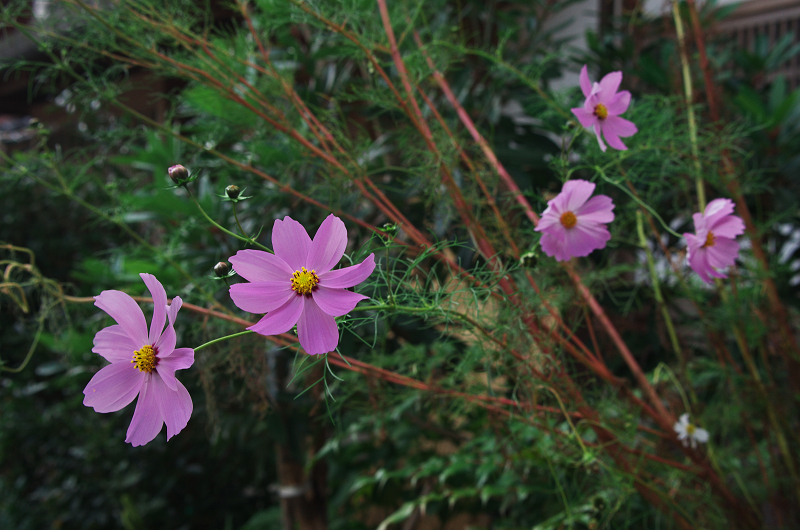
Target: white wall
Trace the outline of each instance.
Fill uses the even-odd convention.
[[[555,27],[565,22],[570,22],[567,26],[555,34],[557,38],[571,38],[566,47],[578,50],[588,50],[585,35],[586,30],[590,29],[596,32],[599,28],[599,0],[584,0],[566,8],[549,19],[547,23],[547,27]],[[574,71],[567,72],[559,79],[551,81],[550,86],[556,90],[577,86],[579,82],[579,68]]]
[[[663,14],[666,10],[668,13],[671,9],[671,0],[645,0],[644,5],[644,12],[653,15]],[[716,0],[716,6],[722,6],[741,3],[755,2],[759,0]]]

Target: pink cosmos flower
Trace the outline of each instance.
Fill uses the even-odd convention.
[[[696,234],[684,233],[687,243],[688,253],[687,257],[690,266],[701,278],[705,283],[712,283],[711,277],[728,278],[717,270],[733,265],[738,256],[739,246],[734,237],[744,233],[745,227],[743,220],[732,214],[734,207],[733,201],[729,199],[715,199],[706,206],[704,213],[693,213],[693,218]]]
[[[168,306],[165,290],[155,276],[143,273],[139,274],[150,291],[155,304],[149,332],[143,312],[131,296],[120,291],[108,290],[95,297],[95,305],[110,315],[117,323],[95,334],[93,351],[112,363],[98,371],[84,389],[84,404],[101,413],[119,411],[139,396],[132,420],[127,432],[126,441],[134,446],[144,445],[156,437],[166,422],[168,439],[179,433],[187,424],[193,409],[192,400],[187,390],[175,377],[175,370],[190,368],[194,361],[194,350],[190,348],[176,348],[174,321],[183,301],[177,296]],[[163,329],[168,316],[169,320],[166,330]]]
[[[613,221],[614,215],[612,211],[615,207],[610,197],[603,195],[599,195],[589,199],[595,188],[596,184],[583,180],[571,180],[564,184],[561,192],[553,199],[548,202],[548,206],[542,215],[536,230],[543,233],[541,240],[542,249],[548,256],[555,257],[557,261],[565,261],[575,257],[587,256],[594,250],[604,248],[611,236],[605,224]]]
[[[639,129],[631,122],[618,116],[626,111],[630,103],[631,95],[629,91],[617,92],[622,79],[622,71],[612,72],[603,77],[599,83],[590,83],[587,66],[583,65],[580,76],[580,87],[586,99],[583,107],[570,109],[585,128],[593,127],[602,152],[606,152],[606,146],[601,138],[601,133],[612,147],[619,150],[628,150],[619,137],[629,137],[636,133]]]
[[[339,335],[335,318],[349,313],[358,302],[369,297],[345,290],[364,281],[375,270],[374,254],[370,254],[361,264],[336,270],[331,270],[342,258],[347,242],[347,233],[344,223],[331,213],[323,222],[312,241],[302,225],[289,217],[275,221],[272,236],[274,254],[255,250],[242,250],[229,259],[237,273],[250,282],[231,285],[230,296],[237,307],[250,313],[268,313],[249,329],[263,335],[273,335],[287,332],[296,324],[300,344],[308,354],[320,354],[332,351],[338,346]]]

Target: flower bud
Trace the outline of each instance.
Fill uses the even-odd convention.
[[[177,185],[182,185],[188,180],[189,176],[189,172],[184,166],[180,165],[174,165],[169,168],[168,171],[169,176],[173,182]]]
[[[227,276],[230,270],[229,265],[225,262],[219,262],[214,266],[214,270],[215,274],[219,277],[223,277]]]
[[[234,185],[230,185],[225,188],[226,196],[231,199],[236,199],[238,198],[240,194],[240,190],[238,186]]]

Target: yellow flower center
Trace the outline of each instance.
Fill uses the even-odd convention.
[[[714,235],[711,231],[709,231],[705,242],[703,246],[703,248],[712,247],[715,245],[715,239],[716,239]]]
[[[154,347],[150,345],[145,345],[139,350],[134,351],[132,360],[131,361],[139,371],[149,373],[153,371],[157,364],[158,360],[156,356],[156,351]]]
[[[686,428],[687,434],[690,436],[694,436],[696,429],[695,425],[691,423],[689,423]]]
[[[560,220],[561,223],[565,228],[570,229],[574,227],[577,223],[577,219],[574,213],[569,210],[561,215]]]
[[[595,116],[602,120],[607,118],[608,116],[608,110],[606,106],[601,103],[600,103],[595,106],[594,113]]]
[[[302,267],[301,270],[294,272],[291,279],[292,289],[300,295],[309,295],[315,288],[319,281],[319,277],[316,275],[315,270],[307,271],[306,267]]]

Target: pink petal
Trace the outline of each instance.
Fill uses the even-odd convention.
[[[703,214],[706,224],[709,228],[713,226],[724,217],[732,214],[734,210],[734,204],[732,200],[728,199],[715,199],[708,203]]]
[[[579,81],[582,92],[585,97],[589,97],[592,88],[592,84],[589,78],[588,73],[588,68],[586,64],[582,68],[580,74]]]
[[[170,324],[174,324],[177,317],[177,314],[182,306],[182,300],[179,296],[175,296],[171,304],[166,308]]]
[[[189,368],[194,363],[194,350],[191,348],[176,348],[169,356],[159,357],[159,364],[165,363],[163,364],[170,366],[171,369],[176,370]]]
[[[320,282],[320,287],[337,288],[343,288],[355,286],[368,278],[373,272],[375,267],[374,254],[370,254],[364,261],[359,264],[352,266],[319,274]]]
[[[174,371],[165,366],[162,366],[162,363],[158,362],[160,363],[156,367],[156,371],[160,379],[166,387],[173,391],[176,391],[178,382],[175,375]]]
[[[702,213],[696,213],[692,216],[695,228],[695,232],[699,235],[701,230],[707,230],[707,226],[706,221]],[[705,238],[705,234],[703,234],[702,237]],[[702,240],[705,241],[705,239]]]
[[[85,397],[83,402],[85,406],[91,407],[97,412],[103,413],[117,411],[130,404],[139,392],[144,380],[144,374],[136,369],[131,362],[119,362],[104,367],[94,375],[83,391]]]
[[[555,212],[555,209],[548,205],[548,208],[543,212],[535,231],[540,232],[544,232],[548,230],[555,225],[560,224],[560,218],[559,214]]]
[[[107,290],[95,297],[95,305],[108,314],[117,322],[128,335],[133,342],[141,345],[148,343],[148,334],[147,325],[142,310],[130,296],[120,291],[114,290]]]
[[[229,258],[235,272],[250,282],[271,281],[278,281],[289,280],[294,270],[282,259],[276,255],[261,251],[255,250],[239,250],[236,255]]]
[[[709,276],[721,278],[727,278],[726,275],[718,272],[709,264],[708,257],[708,248],[701,248],[689,256],[689,265],[701,278],[705,282],[709,284],[714,283]]]
[[[725,268],[734,264],[739,252],[739,244],[734,240],[723,237],[717,237],[713,246],[707,247],[708,261],[709,265],[718,269]]]
[[[572,108],[571,110],[583,127],[589,128],[590,127],[598,122],[598,118],[593,111],[582,108]]]
[[[278,334],[287,332],[295,325],[300,318],[304,306],[303,302],[304,296],[293,296],[281,307],[268,313],[257,323],[247,328],[248,329],[265,336]]]
[[[320,285],[316,290],[312,292],[312,297],[321,310],[327,314],[335,317],[345,315],[354,309],[357,303],[362,300],[366,299],[369,297],[342,289],[327,288]]]
[[[587,256],[595,250],[605,247],[606,243],[611,237],[605,225],[599,224],[588,223],[583,225],[578,224],[572,229],[566,230],[566,235],[564,243],[564,251],[571,257],[580,257]]]
[[[558,261],[564,261],[569,260],[571,256],[567,253],[566,253],[564,245],[566,228],[553,227],[552,231],[546,232],[542,235],[540,242],[543,251],[547,256],[554,257]]]
[[[616,116],[623,113],[628,109],[631,99],[631,95],[629,91],[620,91],[607,102],[606,107],[610,116]]]
[[[697,428],[696,428],[695,432],[694,437],[697,441],[703,443],[707,443],[709,439],[709,433],[705,429]]]
[[[560,192],[556,197],[552,199],[547,202],[548,205],[543,214],[543,216],[550,215],[559,220],[561,214],[566,211],[566,207],[568,196]]]
[[[702,240],[695,235],[690,233],[684,233],[683,235],[687,242],[687,246],[689,257],[701,247],[705,242],[705,236]]]
[[[565,182],[561,192],[566,198],[565,210],[575,212],[584,205],[596,188],[596,184],[580,179],[576,179]]]
[[[605,223],[609,223],[613,221],[615,217],[613,211],[615,207],[611,198],[604,195],[599,195],[589,199],[585,204],[574,212],[578,219],[579,224],[586,222]]]
[[[174,374],[176,370],[189,368],[194,363],[194,350],[190,348],[181,348],[173,351],[170,356],[163,358],[159,358],[156,368],[158,373],[164,381],[168,388],[174,391],[178,384]]]
[[[241,309],[250,313],[263,314],[277,309],[286,303],[290,296],[298,296],[292,289],[291,281],[288,278],[281,281],[274,281],[247,283],[241,283],[232,285],[229,291],[231,298],[236,306]]]
[[[157,375],[147,374],[141,387],[140,393],[131,423],[127,431],[126,442],[131,443],[133,447],[144,445],[154,439],[160,431],[163,425],[163,421],[157,401],[155,389],[157,385],[163,386],[161,380]],[[153,382],[158,379],[158,383]]]
[[[143,345],[134,343],[120,325],[112,325],[101,330],[95,335],[93,351],[112,363],[121,362],[128,362],[132,360],[133,352],[139,349]]]
[[[621,71],[615,71],[617,72],[612,72],[604,76],[599,83],[605,101],[611,100],[616,93],[620,85],[623,76]]]
[[[703,213],[704,216],[707,220],[713,217],[718,216],[728,215],[733,213],[735,206],[731,199],[723,198],[719,198],[713,200],[708,203]]]
[[[602,152],[606,152],[607,148],[601,137],[601,134],[602,128],[601,124],[598,120],[598,123],[594,125],[594,131],[600,147]]]
[[[154,306],[153,312],[153,316],[150,327],[148,341],[149,344],[154,344],[161,334],[166,321],[167,296],[164,288],[154,275],[141,272],[140,276],[146,285],[151,294]]]
[[[314,355],[334,351],[338,344],[339,334],[334,317],[324,313],[312,298],[302,297],[305,303],[303,311],[297,324],[298,337],[301,345],[308,354]]]
[[[605,138],[609,145],[615,149],[620,150],[627,150],[626,146],[621,140],[617,134],[613,132],[613,129],[609,129],[606,125],[603,129],[603,134]]]
[[[603,122],[603,132],[608,140],[608,133],[610,132],[619,137],[628,137],[638,132],[638,129],[635,124],[623,118],[616,116],[610,116]]]
[[[158,357],[170,355],[175,348],[176,344],[176,333],[172,324],[170,324],[154,345],[157,351],[157,355]]]
[[[193,408],[192,399],[184,386],[178,381],[176,381],[178,387],[174,390],[169,389],[159,377],[154,377],[152,391],[161,416],[167,427],[167,441],[186,427],[191,416]]]
[[[300,223],[287,216],[282,220],[276,220],[273,228],[272,239],[275,255],[282,259],[288,265],[292,272],[298,270],[307,265],[308,254],[311,248],[311,241],[305,229]]]
[[[744,233],[745,229],[745,225],[742,219],[736,216],[729,215],[717,220],[714,224],[710,226],[711,231],[717,236],[727,237],[732,239]]]
[[[342,259],[347,243],[347,232],[344,223],[337,217],[331,213],[323,222],[316,233],[309,252],[307,262],[307,269],[314,270],[319,274],[329,271]]]

